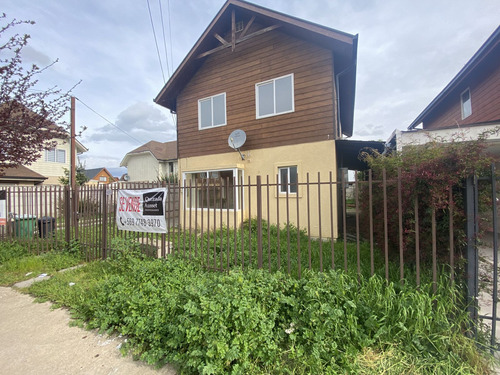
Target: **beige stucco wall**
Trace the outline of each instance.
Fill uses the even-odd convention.
[[[184,179],[186,173],[210,170],[232,169],[237,168],[243,171],[243,177],[247,185],[249,177],[252,185],[256,183],[257,176],[261,176],[262,184],[266,184],[269,177],[269,221],[275,224],[278,220],[278,203],[279,198],[279,221],[281,225],[286,222],[287,212],[287,201],[286,194],[279,193],[276,185],[277,181],[278,168],[297,165],[299,183],[306,183],[308,172],[310,182],[318,182],[318,171],[322,182],[326,182],[330,179],[329,175],[332,171],[332,180],[336,181],[336,168],[335,145],[333,140],[318,142],[295,145],[244,151],[245,160],[236,152],[180,159],[179,164],[179,177]],[[326,184],[320,187],[321,206],[318,202],[318,185],[310,185],[308,201],[307,186],[299,186],[298,197],[294,194],[290,194],[288,198],[288,213],[291,223],[297,224],[297,217],[301,228],[306,229],[310,226],[310,234],[315,237],[320,235],[320,219],[321,221],[321,237],[332,237],[331,226],[331,206],[333,210],[333,237],[337,238],[337,200],[336,189],[332,188],[332,199],[333,205],[330,205],[330,186]],[[252,187],[250,195],[246,187],[243,193],[244,206],[243,215],[244,220],[250,216],[254,218],[257,212],[256,197],[256,187]],[[213,210],[198,209],[197,216],[198,226],[201,225],[202,211],[204,227],[208,225],[213,228],[214,223],[219,229],[221,220],[219,214]],[[267,201],[268,190],[265,185],[262,189],[262,217],[267,220],[268,216]],[[195,213],[188,208],[186,212],[186,222],[194,225]],[[229,225],[234,226],[234,212],[230,209],[229,218]],[[242,219],[241,211],[237,210],[236,225],[240,224]],[[222,217],[222,224],[227,224],[227,214],[224,210]],[[308,223],[308,204],[310,214]],[[298,216],[297,213],[297,198],[298,200]],[[180,207],[185,207],[182,201]],[[249,204],[249,196],[252,196]]]

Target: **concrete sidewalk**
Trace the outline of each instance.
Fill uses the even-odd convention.
[[[124,339],[120,337],[110,337],[76,327],[69,327],[70,316],[67,310],[63,309],[51,310],[51,303],[34,303],[32,297],[20,293],[10,288],[0,287],[0,374],[25,375],[33,374],[42,375],[49,374],[53,375],[82,374],[175,375],[175,371],[172,367],[166,366],[158,370],[141,362],[134,361],[129,357],[122,357],[119,348]]]

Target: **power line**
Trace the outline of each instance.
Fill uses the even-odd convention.
[[[129,137],[135,141],[139,144],[143,144],[144,142],[137,139],[116,125],[103,116],[93,109],[88,105],[78,98],[76,97],[74,98],[77,100],[95,114],[103,119],[108,123],[125,134]]]
[[[163,13],[161,4],[161,0],[158,0],[160,12],[161,21],[163,37],[163,41],[165,53],[167,68],[168,79],[170,76],[170,71],[168,59],[168,52],[166,43],[165,30],[164,22],[163,17]]]
[[[169,37],[170,53],[171,59],[172,73],[173,75],[174,67],[173,58],[172,39],[171,21],[170,8],[170,2],[171,1],[167,0],[168,22],[169,30]]]
[[[153,20],[150,5],[149,0],[147,0],[148,9],[151,23],[154,39],[158,57],[161,70],[164,83],[166,83],[163,67],[161,60],[160,53],[159,49],[156,35]]]

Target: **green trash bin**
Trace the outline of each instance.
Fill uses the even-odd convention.
[[[29,239],[32,238],[35,232],[36,224],[36,216],[28,215],[24,215],[20,216],[16,216],[14,219],[14,228],[15,236],[19,238]]]

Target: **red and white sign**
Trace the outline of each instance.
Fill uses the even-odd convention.
[[[165,207],[167,192],[167,188],[155,188],[157,189],[137,190],[119,190],[118,194],[116,214],[116,222],[119,229],[140,232],[166,233]]]

